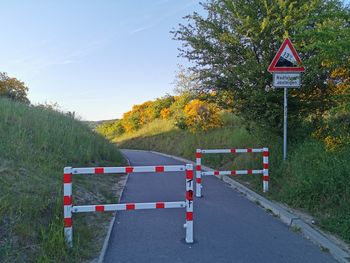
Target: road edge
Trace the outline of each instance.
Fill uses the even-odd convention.
[[[98,263],[103,263],[109,244],[109,242],[113,228],[116,218],[117,212],[114,212],[113,214],[113,218],[112,218],[104,241],[103,246],[100,252],[100,255],[98,259]],[[122,184],[122,189],[119,196],[118,201],[119,204],[124,192],[125,187],[127,183],[129,176],[128,172],[126,175],[126,178],[123,185]],[[128,166],[130,166],[130,160],[121,152],[124,158],[126,159]]]
[[[297,231],[301,231],[304,236],[315,244],[319,246],[322,251],[327,251],[338,261],[342,263],[350,263],[350,251],[347,251],[331,240],[319,229],[316,229],[308,224],[301,218],[293,213],[289,211],[284,207],[279,204],[269,200],[255,192],[238,182],[227,176],[221,176],[217,178],[227,183],[235,190],[239,192],[249,200],[264,208],[264,209],[280,219],[284,223],[290,227],[294,228]],[[162,153],[155,151],[149,151],[149,152],[171,158],[180,161],[187,163],[195,164],[195,162],[188,160],[184,158],[167,154]],[[202,165],[202,169],[207,171],[214,170],[209,167]]]

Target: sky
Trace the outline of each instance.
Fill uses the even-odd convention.
[[[15,77],[24,82],[29,88],[28,97],[32,103],[58,103],[63,111],[73,111],[84,120],[102,120],[119,118],[134,105],[163,96],[173,91],[177,64],[188,65],[187,60],[178,57],[180,42],[173,40],[170,31],[177,28],[179,23],[185,23],[182,17],[195,11],[202,12],[198,0],[76,0],[54,0],[30,1],[13,0],[0,2],[0,15],[2,22],[2,36],[0,44],[0,71],[7,72],[10,77]]]
[[[29,98],[33,104],[42,103],[58,103],[63,111],[73,111],[84,120],[102,120],[119,118],[134,105],[163,96],[173,91],[177,64],[188,65],[188,60],[178,57],[180,42],[173,40],[169,31],[177,28],[179,23],[185,23],[182,17],[195,11],[200,13],[204,12],[199,4],[199,0],[59,0],[1,0],[0,5],[0,16],[2,22],[0,48],[0,71],[7,72],[9,76],[18,78],[29,87]],[[343,1],[348,5],[350,0]]]

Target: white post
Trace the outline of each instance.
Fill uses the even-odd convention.
[[[65,167],[64,169],[63,184],[64,182],[63,193],[64,215],[64,235],[66,242],[69,247],[72,247],[73,241],[72,219],[72,168],[70,167]]]
[[[200,197],[202,196],[201,191],[202,187],[201,180],[201,149],[197,149],[196,152],[196,197]]]
[[[269,149],[267,148],[263,148],[263,193],[268,192],[269,188]]]
[[[186,231],[186,237],[185,239],[186,243],[193,243],[193,165],[191,164],[187,164],[186,167],[186,221],[185,225]]]

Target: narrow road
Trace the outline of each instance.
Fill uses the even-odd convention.
[[[337,262],[327,253],[323,252],[316,246],[299,234],[292,231],[276,218],[267,213],[260,207],[246,199],[223,182],[214,177],[205,177],[203,181],[205,192],[203,197],[199,199],[194,199],[194,235],[195,243],[190,245],[184,242],[185,232],[183,225],[185,221],[185,209],[163,209],[124,211],[118,212],[105,258],[105,262],[147,262],[151,263],[160,262],[204,262],[236,262],[252,262],[284,263],[293,262],[297,263],[308,262],[322,263],[327,262]],[[185,175],[181,173],[136,173],[130,175],[120,203],[133,202],[180,201],[185,200]],[[173,159],[144,151],[123,150],[123,154],[129,159],[132,165],[165,165],[184,164]]]

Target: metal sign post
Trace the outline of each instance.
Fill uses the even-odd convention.
[[[299,88],[300,86],[300,73],[288,73],[284,72],[282,73],[274,73],[273,76],[273,86],[276,88],[283,88],[284,90],[284,101],[283,106],[284,104],[283,110],[284,114],[283,115],[284,122],[283,131],[284,131],[283,138],[283,160],[286,160],[287,156],[287,141],[288,113],[288,88]]]
[[[288,90],[285,86],[284,91],[284,129],[283,148],[283,157],[284,161],[286,160],[287,156],[287,117],[288,107],[287,100]]]
[[[271,63],[268,68],[268,72],[273,73],[273,86],[276,88],[284,88],[284,125],[283,148],[283,160],[286,161],[287,157],[287,125],[288,103],[287,99],[288,92],[288,88],[299,88],[301,84],[300,77],[300,72],[304,72],[306,70],[302,65],[300,58],[291,42],[289,38],[285,39]]]

